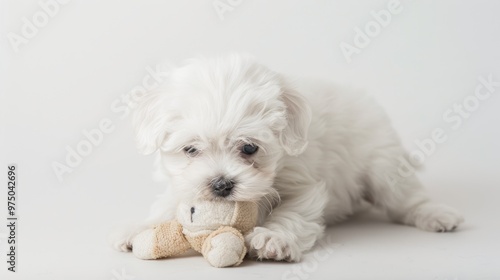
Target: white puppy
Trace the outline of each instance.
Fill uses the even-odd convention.
[[[299,261],[303,253],[311,248],[322,235],[325,226],[346,218],[367,202],[385,211],[391,220],[430,231],[452,231],[463,221],[461,215],[447,206],[430,201],[415,175],[408,168],[408,155],[382,109],[371,99],[359,93],[340,90],[332,86],[317,83],[291,85],[283,76],[266,68],[249,57],[235,54],[211,59],[196,59],[175,70],[161,88],[146,95],[136,110],[134,118],[139,149],[146,154],[159,151],[158,167],[168,180],[168,190],[154,204],[146,225],[173,219],[178,199],[190,196],[224,200],[254,201],[260,205],[260,224],[246,238],[252,256],[262,259]],[[134,236],[142,227],[135,230],[114,234],[111,241],[114,247],[121,250],[129,250]]]

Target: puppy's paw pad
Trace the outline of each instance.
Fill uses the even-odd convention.
[[[301,253],[297,246],[290,241],[282,234],[264,228],[256,227],[253,232],[246,236],[246,242],[249,249],[250,256],[259,259],[270,259],[280,261],[300,261]]]
[[[463,216],[454,209],[445,205],[428,205],[423,207],[417,211],[416,218],[416,224],[418,228],[428,231],[439,232],[447,232],[455,230],[464,220]]]

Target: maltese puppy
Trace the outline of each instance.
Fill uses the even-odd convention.
[[[249,56],[232,54],[222,57],[190,60],[185,66],[175,69],[161,87],[145,95],[135,111],[133,119],[140,151],[145,154],[158,153],[157,167],[168,181],[167,191],[152,205],[150,216],[145,224],[132,230],[118,231],[110,236],[113,247],[119,250],[128,251],[135,235],[147,226],[174,218],[177,201],[187,197],[199,197],[215,200],[253,201],[259,205],[259,224],[246,238],[250,256],[260,259],[299,261],[304,252],[312,248],[323,233],[326,226],[350,216],[367,204],[384,211],[391,220],[429,231],[440,232],[453,231],[463,220],[462,216],[452,208],[429,199],[413,171],[416,164],[404,148],[384,112],[374,101],[360,93],[338,89],[334,86],[317,82],[296,82],[292,85],[286,78],[258,63]]]

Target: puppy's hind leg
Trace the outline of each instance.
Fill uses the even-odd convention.
[[[373,163],[370,170],[367,174],[367,191],[375,206],[384,210],[390,219],[397,222],[413,226],[426,231],[443,232],[451,231],[464,221],[464,218],[454,209],[446,205],[432,201],[428,196],[426,192],[412,170],[407,170],[402,174],[399,160],[383,158]]]

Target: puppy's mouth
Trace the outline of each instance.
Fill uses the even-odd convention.
[[[230,191],[221,193],[217,193],[213,191],[210,187],[206,187],[203,191],[199,193],[198,197],[205,200],[220,201],[236,201],[238,200],[233,192],[234,191]]]

